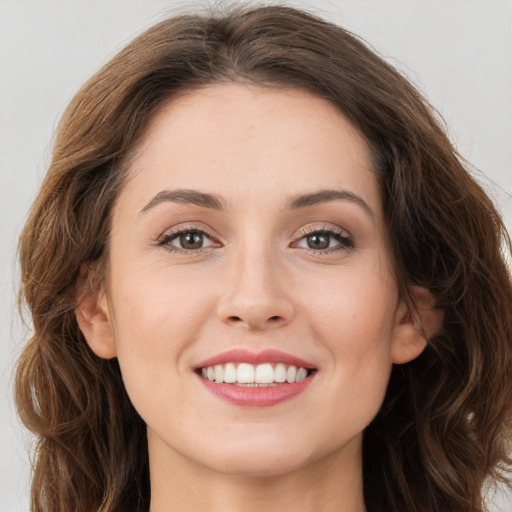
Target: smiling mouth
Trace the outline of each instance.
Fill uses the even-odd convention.
[[[242,363],[231,362],[227,363],[201,367],[196,370],[199,375],[204,379],[219,384],[230,384],[241,387],[273,387],[285,384],[291,384],[300,382],[316,372],[316,369],[300,367],[283,363],[264,363],[255,365],[247,363]]]

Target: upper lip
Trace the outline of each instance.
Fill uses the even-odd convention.
[[[247,363],[257,365],[263,363],[282,363],[298,367],[302,367],[306,369],[315,369],[314,365],[302,359],[290,354],[274,349],[269,349],[258,352],[253,352],[243,349],[232,349],[219,354],[205,360],[194,366],[195,369],[233,362],[236,363]]]

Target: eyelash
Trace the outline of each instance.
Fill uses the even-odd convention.
[[[202,247],[195,249],[188,249],[176,247],[170,244],[172,241],[178,237],[185,234],[197,234],[207,238],[212,241],[212,246],[220,243],[216,241],[215,237],[203,229],[192,226],[188,227],[184,226],[170,231],[161,236],[157,241],[157,246],[161,247],[170,252],[190,255],[194,255],[203,251],[210,247]]]
[[[316,254],[327,254],[342,250],[348,250],[353,248],[355,244],[351,236],[346,234],[343,230],[330,226],[324,226],[320,228],[315,227],[304,230],[296,240],[290,244],[290,247],[296,247],[307,252],[312,252]],[[161,236],[157,241],[157,246],[171,252],[189,255],[194,255],[208,249],[210,246],[193,249],[186,249],[173,246],[171,242],[181,235],[188,234],[196,234],[207,238],[212,242],[211,247],[219,243],[215,237],[203,229],[192,226],[188,227],[181,227],[170,231]],[[318,249],[298,247],[297,244],[304,239],[313,235],[321,235],[333,238],[339,242],[337,246],[324,249]]]
[[[342,250],[348,250],[354,248],[355,244],[351,236],[341,229],[330,226],[324,226],[320,228],[316,227],[305,229],[296,240],[292,243],[292,247],[302,240],[312,235],[322,235],[333,238],[339,242],[339,245],[333,247],[329,247],[325,249],[301,248],[308,252],[312,252],[316,254],[327,254]]]

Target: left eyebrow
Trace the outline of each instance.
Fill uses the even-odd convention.
[[[317,205],[326,202],[338,200],[348,201],[357,205],[360,207],[374,220],[375,214],[363,199],[350,191],[342,190],[327,189],[311,193],[293,196],[286,205],[286,209],[295,209],[304,208]]]
[[[218,196],[189,189],[178,189],[174,190],[164,190],[156,194],[142,209],[139,213],[144,213],[159,204],[165,202],[173,202],[185,204],[191,204],[202,207],[211,209],[220,210],[224,209],[222,200]]]

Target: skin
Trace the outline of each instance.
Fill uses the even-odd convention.
[[[131,164],[130,176],[114,207],[106,289],[85,300],[76,315],[91,348],[102,357],[118,357],[128,394],[148,427],[153,512],[176,510],[204,511],[272,510],[364,512],[361,461],[362,432],[375,416],[383,400],[392,365],[408,361],[420,354],[426,344],[406,304],[400,300],[387,246],[381,194],[364,139],[332,104],[301,91],[232,84],[207,87],[172,100],[155,115]],[[277,349],[309,361],[318,370],[308,387],[296,397],[269,407],[240,407],[220,399],[205,389],[193,368],[201,361],[236,347],[252,351]],[[151,201],[163,190],[189,189],[219,196],[223,210],[174,201]],[[321,190],[342,190],[358,197],[364,204],[345,197],[292,209],[288,206],[292,198]],[[203,247],[195,251],[181,247],[176,229],[204,230]],[[311,232],[332,229],[327,252],[310,248]],[[430,301],[427,291],[417,288],[412,290],[419,303]],[[436,322],[427,315],[427,331]]]

